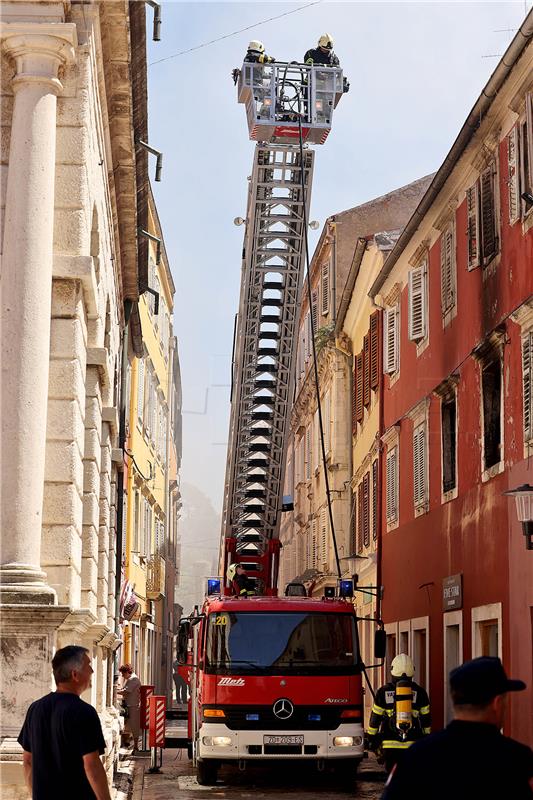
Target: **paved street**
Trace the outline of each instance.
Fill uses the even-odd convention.
[[[258,768],[239,773],[237,769],[228,767],[221,770],[217,785],[211,788],[198,786],[191,763],[183,749],[168,749],[164,754],[162,773],[149,775],[149,757],[136,756],[133,800],[198,800],[223,797],[238,799],[251,798],[255,800],[271,800],[288,795],[304,800],[315,800],[320,797],[336,800],[355,797],[359,800],[379,800],[384,786],[384,773],[372,758],[364,761],[356,793],[340,784],[340,779],[333,774],[320,773],[309,767],[288,763],[277,764],[270,769]]]

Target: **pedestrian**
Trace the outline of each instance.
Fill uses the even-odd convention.
[[[381,750],[387,773],[400,760],[415,741],[431,732],[430,706],[427,691],[413,680],[414,666],[411,658],[403,653],[396,656],[391,663],[391,681],[382,686],[377,692],[371,712],[367,734],[368,745],[370,750]]]
[[[435,800],[533,800],[533,749],[501,734],[506,710],[508,693],[526,689],[524,681],[508,679],[499,657],[478,657],[452,670],[449,679],[454,718],[445,729],[416,743],[390,776],[382,800],[420,800],[429,798]]]
[[[138,748],[138,742],[140,731],[140,691],[141,683],[139,678],[134,672],[131,664],[124,664],[119,667],[120,677],[117,693],[122,699],[123,706],[125,711],[125,724],[123,733],[131,737],[134,753]]]
[[[173,678],[175,687],[176,701],[177,704],[186,704],[188,699],[187,694],[187,683],[180,671],[181,666],[178,660],[175,660],[173,664]]]
[[[23,766],[26,785],[33,800],[95,800],[110,800],[110,793],[106,773],[100,757],[105,751],[105,743],[99,718],[94,707],[82,700],[80,695],[91,686],[92,667],[87,648],[79,646],[68,646],[58,650],[52,661],[52,668],[57,690],[30,704],[18,741],[23,749]]]

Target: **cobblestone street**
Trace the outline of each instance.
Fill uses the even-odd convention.
[[[230,766],[221,770],[217,785],[211,788],[197,785],[192,765],[183,749],[169,749],[164,752],[162,772],[158,774],[149,774],[149,758],[141,755],[135,758],[135,773],[132,800],[199,800],[211,798],[270,800],[284,796],[292,796],[304,800],[314,800],[318,797],[339,800],[350,797],[359,800],[380,800],[386,775],[372,757],[363,762],[356,791],[342,784],[341,779],[333,773],[319,773],[314,769],[288,762],[272,765],[272,769],[258,768],[249,768],[243,773]]]

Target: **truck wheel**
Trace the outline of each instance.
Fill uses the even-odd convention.
[[[355,790],[357,783],[358,770],[360,763],[360,759],[349,759],[338,764],[337,768],[337,772],[342,783],[349,791]]]
[[[191,760],[193,759],[193,750],[192,741],[188,741],[187,744],[187,755],[190,761]]]
[[[197,780],[199,785],[206,786],[213,785],[216,783],[217,777],[218,765],[216,761],[212,760],[198,760],[197,765]]]

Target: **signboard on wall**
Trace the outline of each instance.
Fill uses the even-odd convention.
[[[444,612],[463,608],[462,607],[462,573],[449,576],[443,579],[443,610]]]

